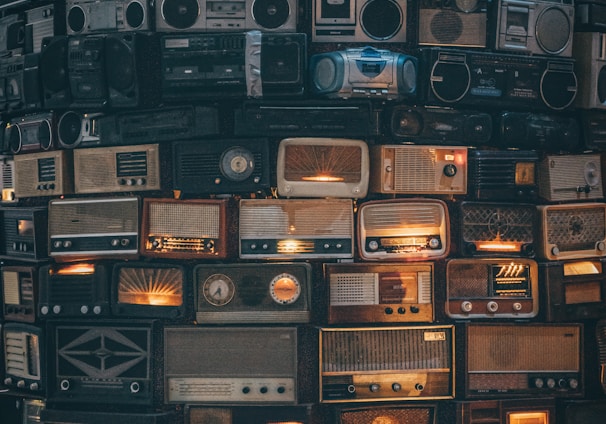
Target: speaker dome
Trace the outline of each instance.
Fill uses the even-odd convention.
[[[255,22],[262,27],[266,29],[275,29],[284,25],[288,20],[292,12],[288,0],[255,0],[252,6],[251,14]]]
[[[369,0],[362,8],[360,15],[360,24],[363,31],[371,38],[377,40],[387,40],[392,38],[400,31],[401,27],[405,24],[403,12],[398,4],[392,0]]]
[[[133,1],[127,5],[125,17],[127,25],[133,29],[137,29],[141,27],[145,21],[146,12],[143,4],[137,1]]]
[[[313,80],[316,87],[319,91],[324,91],[328,90],[333,87],[336,82],[337,74],[337,69],[335,61],[329,57],[325,57],[318,61],[315,67]]]
[[[200,7],[197,0],[164,0],[161,5],[162,19],[171,26],[177,29],[186,29],[192,27],[196,22],[200,14]]]
[[[570,40],[572,24],[564,10],[555,7],[544,10],[537,19],[536,24],[536,39],[540,46],[546,53],[553,54],[557,54],[563,51],[567,46]]]

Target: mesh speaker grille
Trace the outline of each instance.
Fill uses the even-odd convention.
[[[559,52],[565,48],[568,43],[570,36],[572,23],[563,9],[555,7],[544,10],[537,19],[536,26],[537,41],[546,52],[554,54]]]
[[[391,424],[432,424],[433,410],[429,408],[405,407],[395,407],[393,408],[371,408],[352,411],[342,411],[340,414],[340,424],[366,424],[370,423]]]
[[[525,243],[532,243],[534,238],[533,226],[535,210],[534,206],[493,206],[464,204],[461,206],[463,227],[463,239],[466,241],[490,241],[498,238],[503,241]]]
[[[484,297],[488,296],[489,267],[488,265],[468,263],[458,263],[455,261],[450,261],[447,268],[448,290],[448,296],[456,298],[465,298]]]
[[[66,201],[59,200],[49,202],[49,233],[54,236],[67,235],[83,235],[91,232],[106,234],[127,233],[138,234],[139,226],[139,211],[137,198],[123,198],[117,199],[82,200]]]
[[[606,209],[603,207],[576,208],[572,207],[563,209],[550,209],[546,211],[547,234],[547,242],[556,245],[561,251],[594,249],[596,241],[603,240],[606,236]]]
[[[219,204],[196,204],[160,202],[152,202],[149,203],[149,235],[153,236],[166,235],[175,237],[196,238],[219,238],[220,234],[221,208]]]
[[[401,228],[403,225],[413,227],[433,228],[441,225],[445,218],[445,210],[442,204],[423,203],[413,202],[404,202],[390,205],[388,204],[362,206],[364,227],[368,230],[375,230]]]

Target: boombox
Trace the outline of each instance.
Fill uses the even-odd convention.
[[[328,403],[419,400],[436,399],[452,399],[454,395],[454,325],[438,326],[341,328],[320,328],[319,336],[320,352],[320,403]]]
[[[105,424],[109,422],[118,423],[141,424],[173,424],[178,422],[176,418],[178,414],[173,411],[143,412],[129,411],[130,412],[109,410],[108,411],[96,410],[90,410],[58,409],[46,408],[41,411],[40,416],[43,423],[48,424]]]
[[[45,37],[52,37],[59,34],[63,34],[65,30],[65,26],[63,22],[59,22],[62,18],[63,9],[62,5],[57,5],[53,3],[43,4],[43,5],[25,10],[25,28],[24,53],[41,53],[42,42]]]
[[[535,201],[538,195],[537,166],[539,158],[537,151],[527,150],[502,150],[480,149],[469,149],[468,171],[469,175],[468,184],[469,190],[468,194],[470,198],[478,200],[514,201]]]
[[[489,36],[494,38],[493,48],[497,50],[521,52],[530,54],[545,55],[571,56],[573,49],[573,36],[575,16],[575,9],[573,0],[499,0],[493,6],[493,15],[490,20],[494,31]]]
[[[557,423],[568,424],[582,423],[585,424],[600,424],[603,422],[606,411],[606,403],[602,400],[585,400],[581,401],[565,401],[560,405]]]
[[[161,402],[159,366],[161,362],[161,333],[158,321],[130,319],[126,322],[88,320],[84,322],[54,320],[47,323],[47,331],[49,354],[49,388],[48,401],[54,404],[118,405],[139,406],[151,406],[156,401]]]
[[[110,273],[108,264],[87,262],[89,263],[80,262],[78,263],[58,265],[54,264],[42,266],[39,273],[40,283],[38,310],[39,317],[43,319],[50,318],[77,317],[100,317],[110,315],[109,284]]]
[[[187,141],[177,141],[172,144],[173,188],[189,195],[210,193],[217,194],[262,192],[270,187],[270,162],[269,141],[265,138],[242,138],[240,139],[214,139],[206,141],[195,140]]]
[[[57,145],[56,125],[57,125],[54,112],[42,112],[26,115],[21,117],[9,119],[4,131],[4,137],[5,143],[11,153],[15,154],[49,150]]]
[[[0,179],[1,199],[0,203],[13,203],[18,201],[15,194],[14,187],[15,175],[15,171],[14,160],[12,156],[8,156],[0,155]]]
[[[575,32],[574,37],[574,48],[573,52],[576,62],[575,67],[579,80],[578,94],[575,100],[575,106],[585,109],[606,109],[606,95],[601,88],[606,81],[603,71],[606,64],[606,53],[603,49],[604,42],[606,41],[606,34],[599,32]]]
[[[222,259],[230,257],[235,253],[235,235],[237,228],[235,204],[227,199],[199,199],[181,200],[169,198],[145,198],[143,202],[141,233],[141,255],[152,257],[178,259]]]
[[[217,424],[311,424],[318,423],[314,405],[274,406],[270,407],[264,406],[243,406],[234,408],[220,407],[213,407],[193,405],[185,405],[185,424],[206,424],[210,423]]]
[[[106,0],[102,1],[88,0],[66,0],[66,8],[65,15],[67,35],[82,34],[100,32],[106,33],[116,31],[135,31],[139,30],[144,31],[152,29],[151,20],[152,11],[149,4],[146,0]]]
[[[539,286],[538,267],[536,262],[530,259],[500,257],[498,258],[468,259],[452,259],[447,262],[446,269],[446,295],[445,310],[448,317],[455,319],[474,319],[497,318],[528,319],[537,316],[539,309]]]
[[[601,158],[599,153],[589,153],[591,154],[547,155],[541,159],[538,165],[538,196],[549,202],[599,200],[604,198],[601,165]]]
[[[465,201],[458,203],[457,210],[458,214],[457,225],[459,236],[459,253],[463,256],[493,256],[498,255],[534,257],[535,229],[537,225],[536,208],[535,204],[516,203],[474,202]]]
[[[175,319],[185,317],[187,310],[186,306],[187,302],[186,298],[190,290],[186,273],[185,267],[180,265],[160,262],[124,262],[115,264],[113,268],[111,300],[112,304],[112,314],[119,316]]]
[[[303,262],[293,263],[271,263],[229,264],[220,265],[212,264],[199,264],[194,267],[194,282],[196,319],[199,324],[216,323],[305,323],[310,321],[312,281],[311,265]]]
[[[353,259],[354,212],[352,199],[327,199],[241,199],[239,210],[239,255],[241,259]]]
[[[559,261],[547,261],[539,263],[539,267],[541,279],[542,298],[542,307],[547,321],[570,321],[590,319],[595,319],[605,316],[606,312],[606,259],[590,259]]]
[[[448,209],[445,202],[437,199],[423,198],[412,198],[410,199],[394,199],[369,201],[361,204],[358,210],[358,248],[360,257],[365,260],[382,260],[409,261],[432,260],[444,258],[448,255],[450,248],[450,226]]]
[[[574,1],[575,13],[574,31],[578,32],[598,32],[606,29],[606,3],[602,0],[578,0]]]
[[[36,207],[8,207],[0,208],[0,215],[2,222],[2,246],[0,246],[0,257],[25,261],[44,261],[48,259],[47,248],[47,223],[48,209],[44,206]]]
[[[580,110],[579,115],[579,119],[581,124],[582,134],[582,139],[585,147],[590,150],[602,151],[606,151],[606,113],[602,110]]]
[[[100,131],[100,123],[103,113],[81,113],[71,110],[62,113],[58,121],[57,127],[58,143],[60,147],[67,149],[78,147],[94,147],[102,143]]]
[[[422,404],[406,402],[406,404],[398,403],[390,403],[380,406],[373,404],[362,406],[358,405],[336,406],[332,409],[334,413],[331,421],[325,421],[336,424],[353,424],[376,423],[421,424],[437,424],[438,408],[437,404]]]
[[[369,176],[369,155],[367,143],[363,140],[338,138],[301,138],[286,138],[279,142],[277,157],[277,188],[279,196],[292,197],[332,197],[363,198],[367,195]]]
[[[555,205],[537,205],[540,223],[538,239],[536,245],[538,257],[548,260],[560,260],[599,257],[606,256],[606,204],[590,202],[591,203],[567,203]]]
[[[418,45],[458,46],[469,47],[486,47],[487,10],[488,0],[475,0],[468,2],[452,2],[448,0],[423,0],[419,2],[418,31]]]
[[[563,110],[572,105],[577,93],[577,78],[575,72],[573,59],[532,56],[441,48],[422,48],[420,52],[419,63],[424,65],[424,69],[419,69],[419,92],[423,95],[425,104],[455,105],[493,106],[498,108],[515,107]],[[560,33],[551,29],[550,33]]]
[[[56,262],[71,262],[86,259],[116,258],[121,259],[133,259],[138,257],[139,235],[139,198],[135,196],[118,197],[54,199],[49,200],[48,214],[49,254]]]
[[[548,397],[546,398],[538,397],[523,400],[517,399],[462,401],[456,402],[457,418],[456,424],[479,424],[488,420],[493,423],[498,424],[556,424],[556,405],[555,398]],[[586,421],[577,421],[580,422],[586,423]]]
[[[345,103],[339,100],[325,100],[321,101],[311,100],[267,101],[249,100],[243,102],[240,108],[234,110],[234,134],[240,136],[265,136],[288,137],[296,136],[321,137],[365,137],[380,135],[380,123],[379,112],[369,100],[349,101]]]
[[[74,193],[73,168],[73,155],[71,151],[59,150],[52,151],[14,155],[15,177],[14,189],[17,198],[30,197],[56,196]]]
[[[410,264],[368,264],[356,263],[324,264],[325,281],[329,290],[328,324],[349,323],[369,323],[382,322],[389,323],[426,322],[431,323],[434,319],[434,303],[433,299],[434,275],[433,262]]]
[[[308,360],[313,360],[311,346],[303,344],[302,329],[293,327],[276,326],[272,327],[246,326],[213,327],[191,326],[164,326],[164,373],[165,403],[219,405],[223,404],[238,405],[295,405],[305,402],[307,397],[305,382],[306,372],[310,372],[313,367]],[[307,348],[310,356],[302,360],[302,355]]]
[[[472,145],[484,145],[490,141],[492,134],[492,118],[490,114],[478,111],[467,110],[439,107],[396,105],[389,111],[390,117],[389,129],[391,136],[400,141],[418,144],[425,144]]]
[[[394,100],[417,95],[417,58],[403,53],[399,53],[367,46],[362,48],[351,48],[323,53],[314,54],[310,58],[309,71],[312,83],[312,89],[318,95],[330,98],[365,98]]]
[[[71,106],[75,108],[83,108],[98,109],[107,106],[109,98],[107,79],[107,70],[110,63],[115,63],[113,59],[107,60],[105,41],[106,34],[76,35],[68,37],[66,42],[68,86],[71,97]],[[50,53],[46,52],[43,57]]]
[[[21,55],[0,59],[0,110],[11,113],[35,111],[42,108],[42,96],[40,80],[41,76],[39,67],[40,57],[39,53],[32,53]]]
[[[3,383],[5,387],[34,394],[45,394],[47,389],[46,348],[45,332],[40,328],[31,324],[9,322],[2,324],[3,334],[4,377]]]
[[[458,380],[464,387],[457,393],[466,398],[524,398],[533,396],[565,398],[582,397],[584,393],[583,354],[583,324],[489,323],[469,323],[458,328],[462,334],[456,333],[460,348],[465,350],[458,355]]]
[[[81,194],[111,192],[125,192],[159,190],[161,186],[160,144],[147,144],[134,146],[122,146],[75,149],[73,153],[74,171],[74,193]]]
[[[37,317],[37,306],[39,297],[38,282],[38,267],[31,266],[5,265],[0,268],[2,283],[3,305],[3,319],[10,321],[16,321],[34,323]]]
[[[398,194],[411,194],[418,195],[423,194],[450,195],[463,194],[467,193],[467,147],[443,146],[393,145],[375,145],[370,148],[371,169],[370,182],[370,191],[375,193]]]
[[[306,79],[307,43],[305,33],[261,33],[255,30],[247,33],[219,34],[166,34],[161,36],[162,99],[166,101],[179,101],[230,97],[275,97],[294,96],[303,94]]]
[[[177,0],[160,0],[156,6],[156,31],[169,32],[187,31],[191,32],[204,31],[224,32],[231,31],[259,30],[265,32],[280,32],[295,31],[299,13],[297,0],[234,0],[227,3],[221,0],[195,0],[191,1]]]
[[[507,111],[499,114],[496,118],[496,132],[493,144],[501,148],[515,148],[531,150],[538,149],[554,152],[565,151],[576,151],[580,144],[581,124],[576,117],[568,115],[561,115],[514,111]]]
[[[379,43],[392,42],[400,43],[409,41],[411,30],[408,23],[414,19],[408,19],[409,9],[407,0],[354,0],[346,1],[312,0],[313,5],[312,34],[312,41],[333,43],[338,42]]]

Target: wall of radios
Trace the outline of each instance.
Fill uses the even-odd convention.
[[[1,322],[0,413],[4,423],[309,424],[601,424],[606,410],[606,136],[606,1],[602,0],[137,0],[0,0],[0,262]]]

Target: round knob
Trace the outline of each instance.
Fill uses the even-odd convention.
[[[518,302],[514,302],[514,305],[513,303],[512,307],[514,311],[518,311],[522,310],[522,304]]]
[[[128,239],[122,239],[120,242],[121,246],[124,246],[125,247],[130,245],[130,240]]]
[[[576,390],[578,387],[578,380],[574,378],[570,378],[568,381],[568,385],[571,389]]]
[[[406,313],[406,309],[403,307],[399,307],[397,311],[398,313],[398,314],[402,315]]]
[[[60,389],[64,391],[65,391],[69,390],[70,386],[70,381],[65,379],[60,382]]]
[[[54,305],[52,309],[54,314],[59,314],[61,312],[62,308],[60,305]]]
[[[93,312],[96,316],[97,315],[101,314],[102,310],[102,307],[98,305],[97,305],[93,307]]]
[[[17,383],[17,387],[20,388],[25,388],[26,384],[24,380],[19,380]]]
[[[120,242],[120,240],[118,239],[112,239],[111,241],[111,245],[112,247],[116,247],[119,246]]]
[[[47,315],[49,312],[49,307],[47,306],[42,306],[40,310],[41,314],[43,315]]]
[[[390,307],[386,307],[385,310],[385,314],[389,315],[393,314],[393,309]]]
[[[604,251],[606,248],[606,244],[603,242],[598,242],[596,247],[598,251]]]
[[[351,394],[355,393],[356,391],[355,385],[348,385],[347,388],[347,392]]]
[[[260,388],[260,393],[265,394],[268,392],[268,388],[264,386]]]
[[[562,378],[558,380],[558,387],[561,388],[566,388],[568,384],[566,379]]]
[[[440,247],[440,240],[437,238],[431,238],[429,241],[429,247],[432,249],[436,249]]]
[[[418,391],[423,391],[424,389],[424,385],[420,383],[416,383],[415,385],[415,389]]]
[[[72,242],[69,240],[67,240],[63,242],[63,246],[64,248],[68,248],[72,247]]]
[[[80,309],[80,311],[82,314],[86,314],[90,311],[89,310],[88,306],[84,305],[82,305]]]
[[[473,307],[471,302],[469,301],[463,301],[461,304],[461,309],[462,311],[467,313],[471,312],[472,308]]]
[[[555,380],[552,378],[548,378],[546,383],[548,388],[552,389],[555,388],[556,384]]]
[[[247,394],[250,393],[250,387],[246,386],[242,388],[242,392],[243,394]]]
[[[456,175],[457,171],[457,167],[453,164],[448,164],[444,166],[443,171],[444,175],[448,177],[453,177]]]
[[[139,383],[137,382],[132,382],[130,385],[130,392],[133,393],[137,393],[139,392],[141,388]]]
[[[4,384],[8,386],[8,385],[12,385],[12,379],[10,378],[5,378],[4,380]]]
[[[369,390],[374,393],[380,392],[379,391],[380,389],[380,385],[375,383],[374,383],[369,386]]]
[[[401,389],[401,385],[398,383],[393,383],[392,386],[392,390],[395,392],[399,392]]]
[[[30,390],[35,391],[39,390],[39,384],[35,382],[33,383],[31,383],[29,387]]]
[[[540,389],[544,387],[544,380],[541,378],[535,378],[534,381],[534,385],[535,387]]]
[[[369,250],[374,251],[378,250],[378,248],[379,246],[377,241],[370,241],[368,245]]]
[[[330,245],[327,243],[326,242],[323,246],[324,249],[326,250],[330,248]]]
[[[285,387],[281,386],[277,388],[277,392],[280,394],[281,394],[285,393],[286,389]]]
[[[557,256],[558,256],[560,252],[558,247],[557,246],[553,246],[555,247],[552,247],[551,251],[552,255]]]
[[[497,303],[498,302],[491,301],[487,303],[487,307],[488,311],[493,313],[497,311],[499,307]]]

